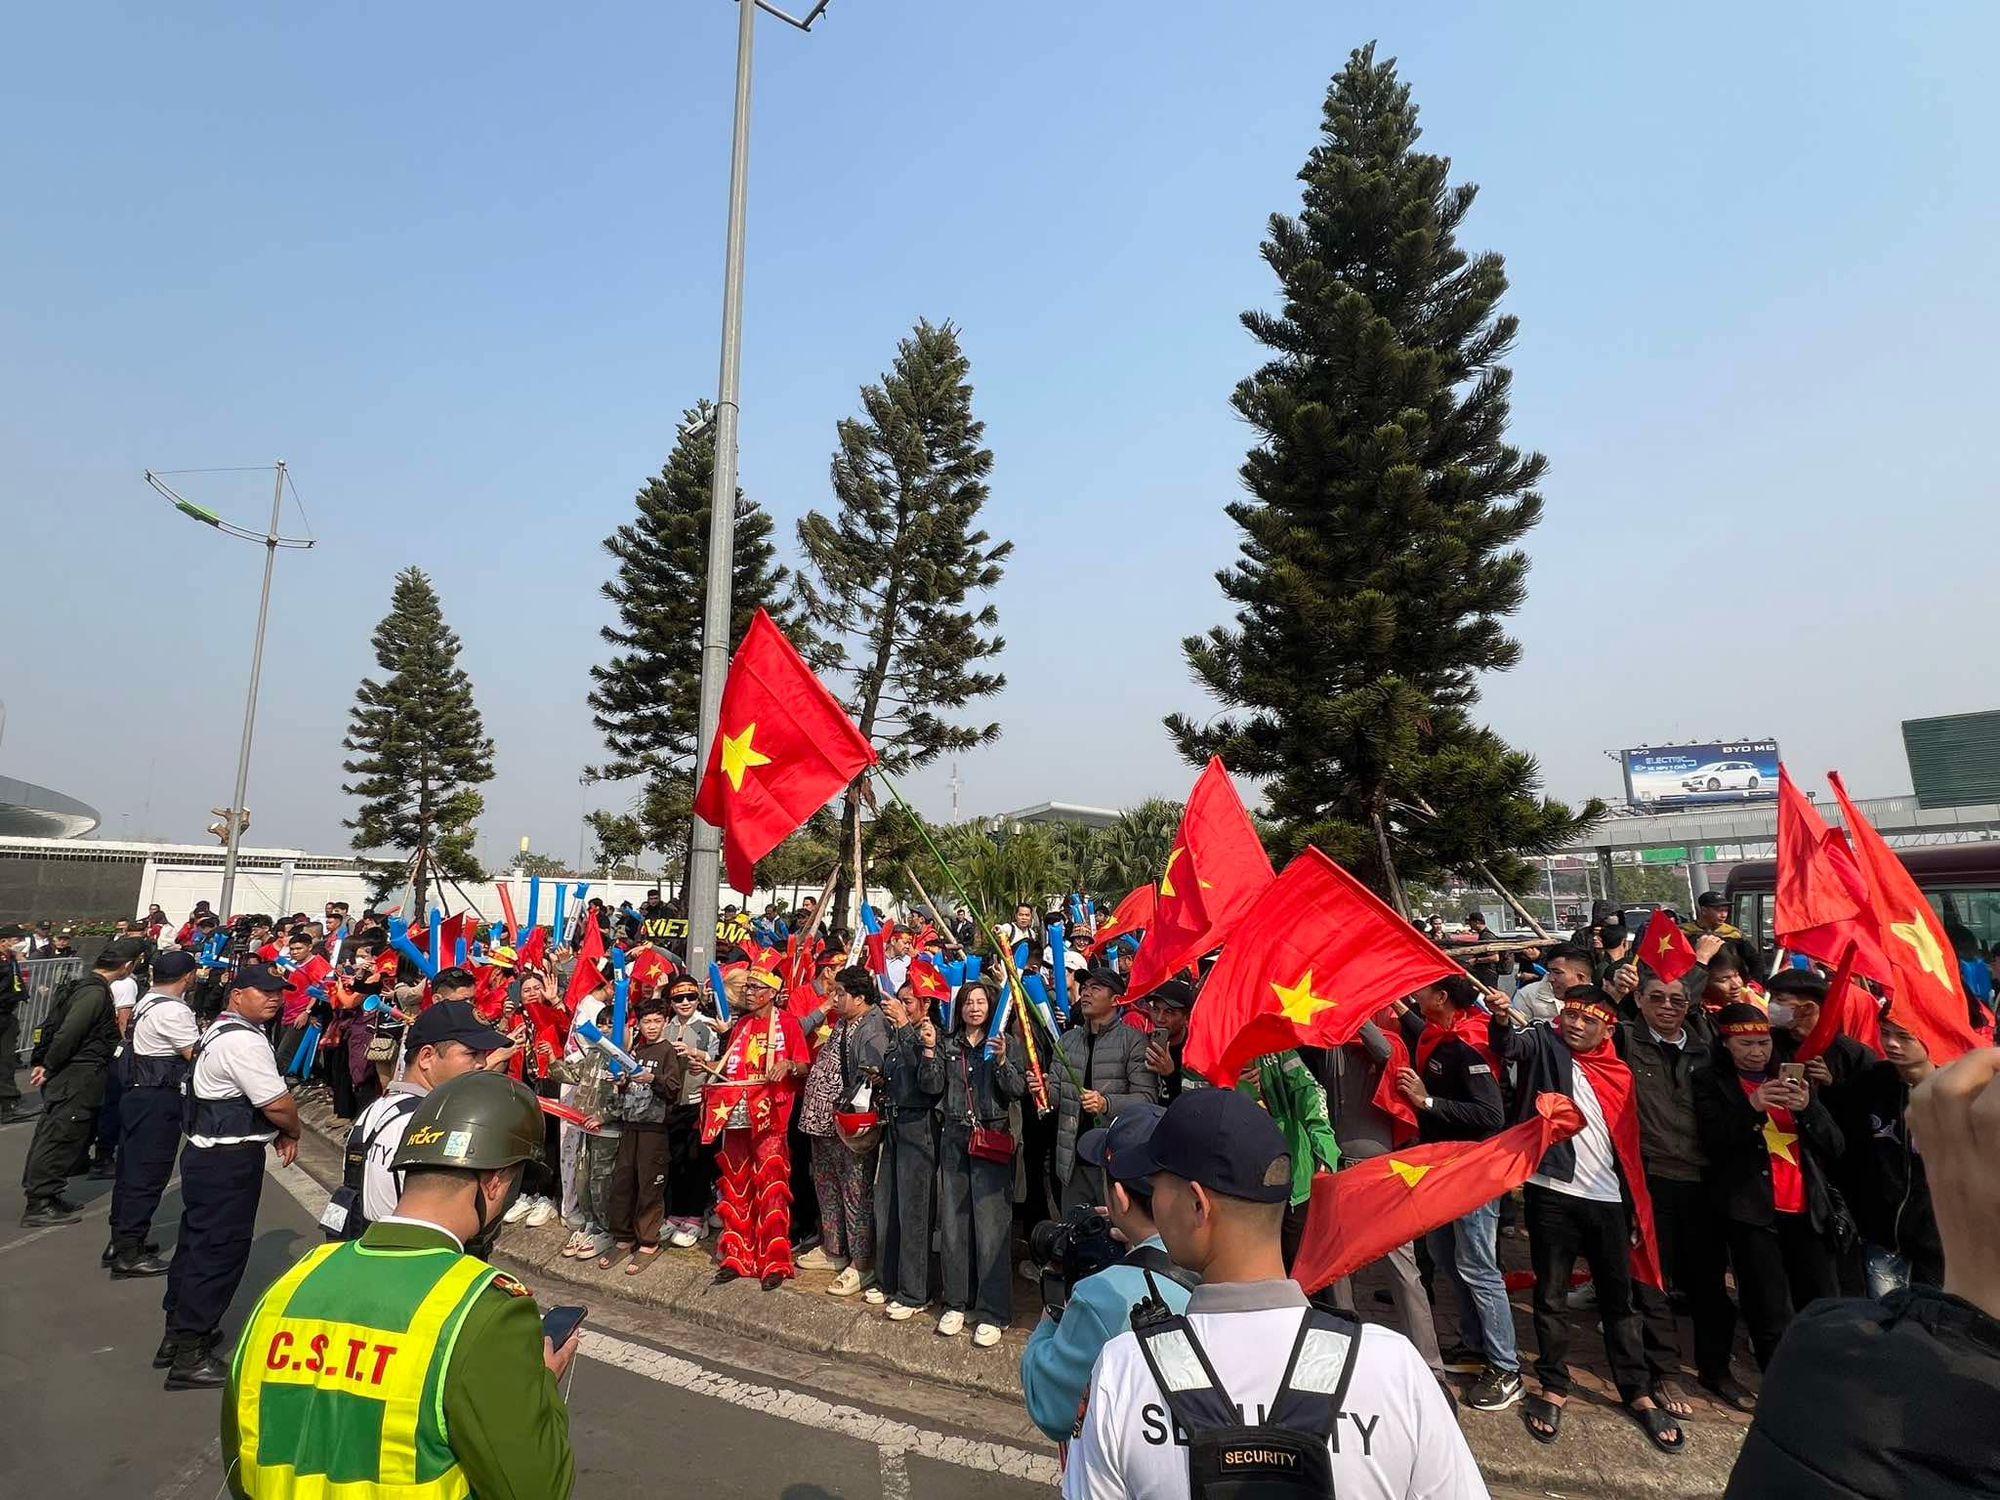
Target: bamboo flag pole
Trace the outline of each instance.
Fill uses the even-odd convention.
[[[1027,1074],[1031,1090],[1040,1104],[1046,1109],[1047,1098],[1046,1083],[1024,1012],[1021,1019],[1024,1054],[1024,1068]],[[938,909],[909,864],[905,863],[902,868],[922,901],[937,917]],[[1016,1010],[1025,1012],[1026,1007],[1020,1002],[1026,998],[1024,994],[1017,994]]]

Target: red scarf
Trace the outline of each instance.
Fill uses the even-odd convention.
[[[1392,1021],[1379,1027],[1391,1051],[1371,1101],[1375,1107],[1391,1117],[1395,1124],[1392,1134],[1392,1145],[1401,1146],[1416,1138],[1418,1131],[1415,1109],[1394,1085],[1399,1070],[1410,1066],[1410,1057],[1399,1027]]]
[[[1490,1068],[1498,1069],[1497,1058],[1490,1045],[1491,1017],[1481,1010],[1471,1009],[1458,1012],[1449,1028],[1427,1023],[1418,1040],[1413,1069],[1421,1076],[1431,1056],[1437,1047],[1449,1038],[1456,1038],[1472,1048]]]
[[[1632,1277],[1658,1289],[1665,1290],[1658,1255],[1653,1213],[1641,1155],[1640,1132],[1631,1074],[1608,1038],[1590,1052],[1572,1052],[1572,1063],[1586,1073],[1605,1120],[1616,1157],[1632,1199],[1640,1239],[1631,1250]]]

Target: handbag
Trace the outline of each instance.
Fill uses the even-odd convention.
[[[1016,1150],[1016,1142],[1010,1132],[1004,1129],[979,1125],[972,1108],[974,1098],[969,1079],[969,1063],[964,1049],[961,1045],[959,1056],[968,1108],[967,1119],[970,1129],[968,1148],[969,1155],[976,1159],[1000,1163],[1012,1163]]]

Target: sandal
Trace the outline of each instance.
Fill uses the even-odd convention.
[[[1744,1387],[1732,1377],[1726,1376],[1714,1381],[1702,1380],[1701,1384],[1716,1400],[1739,1412],[1750,1414],[1756,1410],[1758,1402],[1757,1394]]]
[[[1633,1416],[1654,1446],[1662,1452],[1680,1452],[1686,1445],[1685,1425],[1670,1412],[1659,1406],[1643,1408],[1628,1405],[1626,1409]],[[1670,1440],[1666,1435],[1670,1431],[1674,1434]]]
[[[1691,1399],[1676,1380],[1668,1378],[1657,1382],[1650,1393],[1657,1406],[1677,1419],[1686,1419],[1695,1415]]]
[[[650,1264],[658,1254],[658,1246],[641,1246],[636,1248],[631,1258],[625,1267],[625,1274],[629,1276],[637,1275]]]
[[[1523,1403],[1523,1419],[1531,1437],[1542,1444],[1553,1444],[1557,1439],[1561,1425],[1563,1406],[1544,1397],[1530,1396]]]
[[[614,1245],[613,1249],[602,1254],[598,1259],[596,1263],[599,1269],[607,1270],[611,1269],[615,1262],[629,1254],[634,1249],[631,1244],[625,1245]]]

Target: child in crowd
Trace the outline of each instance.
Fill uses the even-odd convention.
[[[968,1311],[977,1319],[972,1342],[982,1348],[998,1344],[1011,1315],[1011,1270],[1008,1253],[1012,1214],[1013,1140],[1008,1130],[1009,1106],[1026,1096],[1023,1066],[1009,1054],[1006,1035],[995,1036],[989,1056],[986,1033],[993,1009],[993,992],[983,981],[972,981],[959,989],[952,1026],[941,1047],[944,1077],[939,1162],[939,1206],[944,1312],[936,1328],[940,1336],[954,1336],[963,1329]]]
[[[705,1237],[714,1173],[713,1151],[701,1142],[700,1109],[709,1065],[722,1055],[722,1039],[712,1022],[697,1012],[703,991],[695,978],[684,974],[676,976],[666,988],[671,1012],[662,1035],[684,1064],[680,1094],[667,1110],[666,1230],[672,1246],[691,1247]]]
[[[613,1254],[630,1249],[626,1275],[636,1274],[657,1256],[665,1207],[665,1188],[668,1160],[667,1112],[680,1098],[686,1065],[672,1043],[666,1040],[667,1004],[656,997],[640,1003],[637,1042],[630,1050],[641,1065],[638,1072],[625,1074],[619,1085],[617,1108],[622,1127],[608,1195],[608,1224],[614,1243]]]

